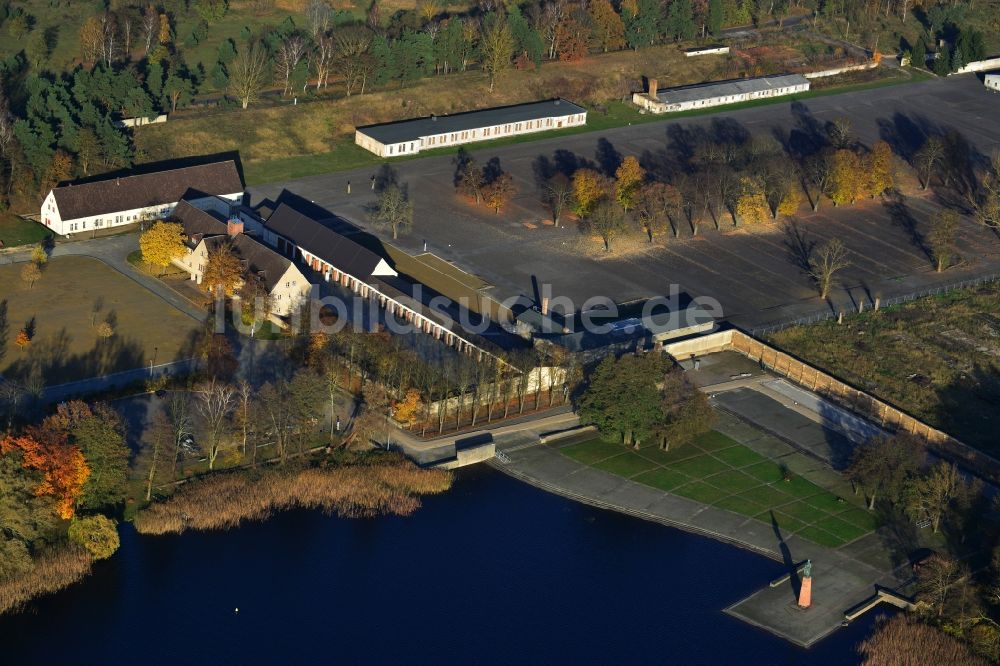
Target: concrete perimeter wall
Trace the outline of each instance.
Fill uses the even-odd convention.
[[[114,122],[117,127],[136,127],[151,124],[155,124],[167,122],[168,117],[165,113],[152,118],[145,117],[127,118]]]
[[[532,369],[523,380],[525,382],[523,394],[528,396],[528,400],[538,391],[544,391],[554,386],[561,386],[566,381],[566,372],[564,368],[548,366],[540,366]],[[448,414],[453,414],[459,405],[462,396],[455,396],[444,400],[439,400],[429,404],[429,414],[436,418],[443,405],[447,405]],[[512,377],[508,379],[509,385],[508,396],[511,400],[517,396],[517,388],[522,379],[518,377]],[[476,397],[471,388],[461,402],[462,409],[467,409],[471,408]],[[490,393],[493,384],[487,384],[481,387],[479,401],[484,402],[483,396]],[[495,400],[501,399],[503,394],[502,386],[495,388],[496,394]]]
[[[971,62],[957,70],[954,74],[961,74],[973,72],[977,72],[994,69],[1000,69],[1000,57],[994,57],[983,60]]]
[[[950,435],[927,424],[897,408],[741,331],[725,330],[715,333],[665,345],[663,350],[678,361],[687,360],[695,356],[730,350],[739,352],[751,359],[760,363],[762,367],[846,408],[887,430],[911,433],[925,440],[936,453],[967,468],[976,474],[995,483],[1000,482],[1000,461],[963,443]]]
[[[837,75],[842,73],[872,69],[878,67],[879,63],[874,61],[862,63],[863,64],[852,65],[813,72],[806,72],[802,75],[808,79],[820,78]]]
[[[897,408],[818,369],[798,359],[740,331],[731,331],[731,349],[742,353],[776,374],[781,375],[809,390],[842,405],[888,430],[906,432],[921,437],[941,456],[963,465],[978,475],[995,482],[1000,479],[1000,461],[965,444],[944,432],[934,428]]]

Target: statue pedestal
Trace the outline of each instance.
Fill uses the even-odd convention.
[[[811,585],[812,581],[811,576],[802,578],[798,602],[799,608],[805,609],[810,607],[811,603]]]

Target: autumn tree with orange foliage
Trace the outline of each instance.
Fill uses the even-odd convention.
[[[828,195],[835,205],[854,204],[861,190],[863,172],[861,161],[855,152],[847,148],[838,150],[833,154],[830,178],[828,182]]]
[[[557,44],[558,56],[561,61],[570,62],[581,60],[586,57],[589,51],[588,44],[588,30],[585,24],[572,13],[568,11],[557,26],[555,43]]]
[[[864,188],[867,195],[873,198],[879,196],[884,192],[894,186],[893,169],[893,156],[892,149],[886,141],[878,141],[873,145],[871,150],[864,160]]]
[[[746,224],[763,224],[770,216],[770,209],[761,183],[756,179],[745,177],[742,181],[741,186],[742,192],[736,204],[736,218]]]
[[[18,333],[15,339],[15,343],[22,351],[31,341],[31,337],[26,329],[21,329]]]
[[[40,428],[29,428],[26,434],[16,437],[8,435],[0,441],[0,455],[7,455],[13,452],[19,452],[22,457],[22,467],[27,470],[34,470],[42,473],[42,479],[34,492],[39,496],[52,496],[57,500],[56,513],[60,518],[69,519],[73,517],[77,500],[82,493],[90,471],[80,449],[67,443],[65,435]]]
[[[614,8],[609,0],[590,0],[588,8],[592,29],[592,39],[596,47],[600,48],[605,53],[611,50],[617,50],[625,47],[624,26],[621,18]]]
[[[498,214],[517,192],[517,188],[512,177],[509,173],[504,172],[496,176],[491,182],[484,186],[483,191],[484,200],[487,206],[492,209]]]
[[[573,174],[572,185],[574,200],[574,212],[581,217],[587,216],[591,212],[598,202],[608,195],[609,185],[606,178],[593,169],[584,168],[578,170]]]
[[[408,425],[414,421],[421,407],[421,398],[420,393],[416,388],[411,388],[407,390],[403,399],[395,402],[393,406],[394,418],[399,422]]]
[[[645,171],[634,156],[627,156],[622,162],[616,171],[615,194],[616,198],[626,212],[634,205],[638,194],[646,175]]]

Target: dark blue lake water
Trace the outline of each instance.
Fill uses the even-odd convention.
[[[540,491],[487,469],[460,472],[452,492],[432,498],[413,517],[347,521],[301,510],[228,532],[144,538],[125,525],[120,552],[79,585],[35,603],[30,611],[0,621],[0,661],[7,664],[94,663],[345,663],[434,662],[492,663],[849,664],[858,661],[853,648],[869,631],[873,617],[841,630],[807,652],[722,614],[721,610],[781,573],[781,565],[742,550],[654,524],[591,508]]]

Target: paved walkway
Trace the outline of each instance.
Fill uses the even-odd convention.
[[[395,429],[391,435],[392,444],[417,463],[425,465],[452,458],[456,455],[456,448],[466,441],[480,443],[498,440],[502,438],[506,441],[533,444],[537,443],[539,436],[548,432],[563,430],[579,425],[579,417],[572,412],[569,404],[552,408],[539,414],[532,414],[482,425],[475,430],[446,434],[436,438],[425,440],[403,430]]]

